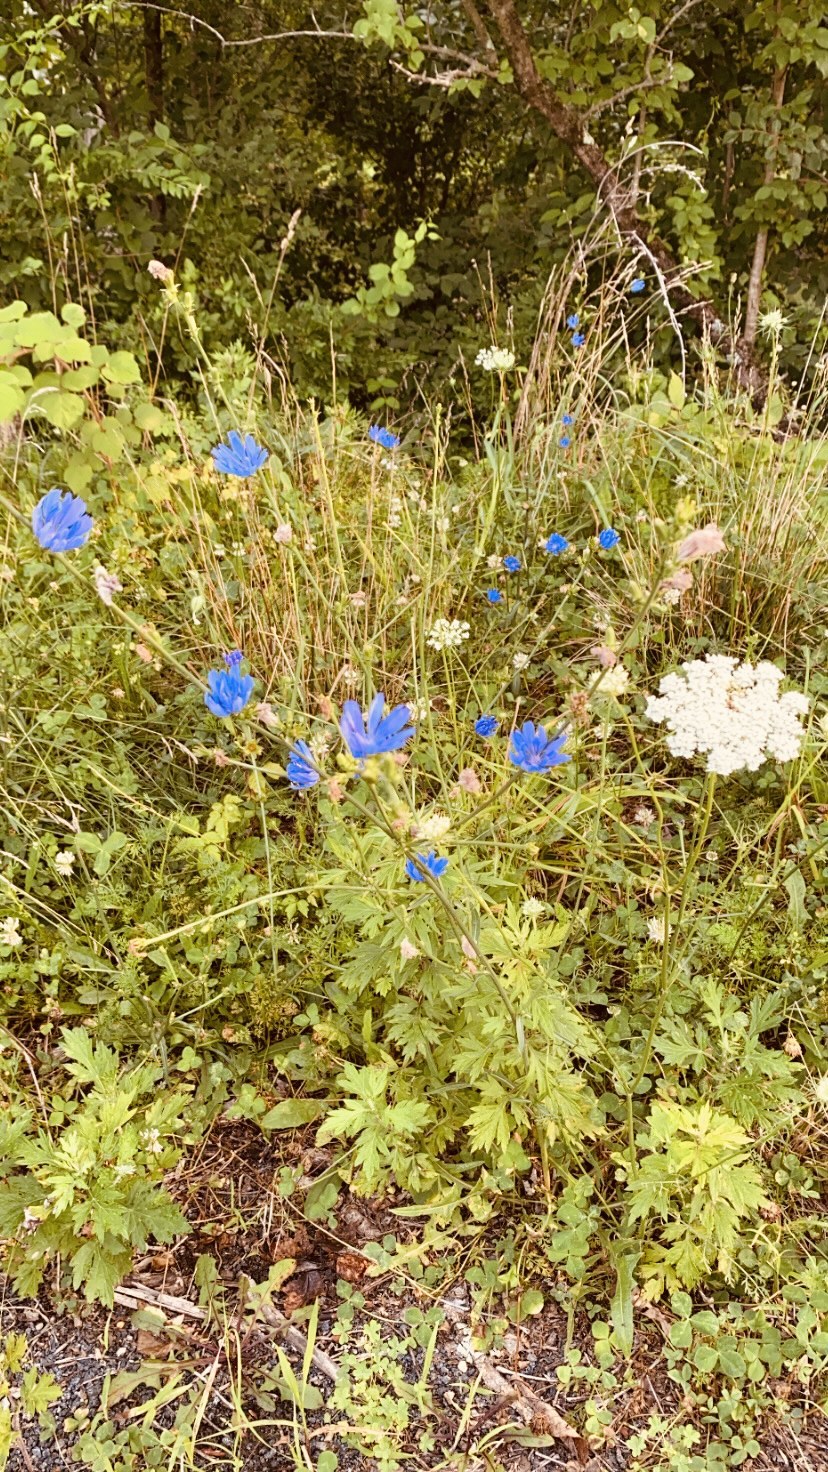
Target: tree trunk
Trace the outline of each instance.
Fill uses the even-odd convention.
[[[755,398],[762,400],[767,386],[767,375],[754,358],[750,343],[734,337],[712,303],[694,298],[679,279],[679,265],[668,245],[639,220],[633,198],[619,184],[616,171],[590,136],[578,111],[561,100],[551,85],[539,73],[522,23],[512,0],[486,0],[486,6],[498,30],[513,72],[516,88],[526,103],[544,118],[558,138],[567,145],[596,186],[598,198],[610,211],[620,233],[639,243],[657,264],[670,290],[672,303],[698,324],[702,330],[732,361],[739,386]]]
[[[164,111],[164,63],[162,17],[160,10],[144,7],[143,12],[143,30],[145,69],[145,82],[148,100],[148,126],[150,131],[154,130],[156,123],[163,121]],[[153,219],[160,224],[164,223],[166,212],[166,202],[163,194],[159,193],[150,198],[149,207]]]
[[[743,341],[751,347],[755,341],[757,330],[763,277],[769,234],[768,227],[763,227],[757,232],[747,294]],[[777,115],[771,126],[771,137],[763,182],[769,186],[775,176],[780,127],[779,115],[784,98],[787,67],[781,67],[774,75],[772,98]]]

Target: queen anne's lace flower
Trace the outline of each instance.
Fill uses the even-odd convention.
[[[507,349],[502,349],[492,346],[480,350],[474,362],[488,372],[505,372],[511,370],[515,364],[515,354]]]
[[[668,726],[667,747],[675,757],[707,756],[707,771],[726,776],[743,769],[755,771],[769,758],[783,763],[797,758],[805,735],[799,720],[810,708],[806,696],[797,692],[778,693],[783,673],[767,660],[755,666],[729,656],[709,655],[703,660],[684,662],[681,673],[671,673],[660,680],[659,695],[648,698],[645,712],[651,721]]]
[[[470,634],[470,627],[469,622],[439,618],[435,622],[428,634],[426,642],[434,649],[438,651],[460,647],[464,641],[468,639]]]

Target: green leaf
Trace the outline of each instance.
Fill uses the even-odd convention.
[[[72,428],[84,414],[84,400],[77,394],[65,391],[49,389],[38,395],[37,402],[47,419],[55,428],[67,430]]]
[[[4,373],[0,375],[0,423],[8,423],[19,413],[23,405],[25,397],[23,391],[9,374]]]
[[[718,1353],[719,1357],[719,1366],[723,1374],[733,1380],[743,1380],[746,1373],[746,1364],[744,1359],[738,1351],[731,1349],[720,1349]]]
[[[22,1379],[20,1389],[24,1409],[27,1416],[39,1416],[45,1413],[51,1404],[60,1399],[63,1393],[63,1388],[50,1372],[40,1372],[36,1366],[32,1366],[25,1373]]]
[[[129,839],[127,835],[116,830],[105,841],[101,846],[95,858],[93,867],[96,875],[102,877],[108,872],[113,856],[129,843]]]
[[[719,1358],[718,1350],[710,1345],[701,1344],[696,1347],[693,1356],[693,1362],[697,1369],[704,1373],[710,1373],[716,1368]]]
[[[677,409],[683,408],[686,398],[686,393],[682,380],[675,372],[671,373],[667,391],[668,398],[673,407]]]
[[[342,1178],[337,1173],[320,1179],[311,1186],[306,1194],[304,1202],[304,1214],[311,1222],[327,1215],[336,1203],[342,1184]]]
[[[102,376],[111,383],[125,385],[140,381],[141,375],[136,359],[132,353],[125,351],[116,351],[108,356],[108,360],[102,365]]]
[[[808,918],[808,914],[805,902],[807,893],[805,881],[801,871],[797,870],[785,878],[784,885],[788,895],[788,912],[795,927],[800,930],[804,928]]]
[[[688,1349],[692,1341],[692,1329],[688,1320],[679,1320],[671,1325],[669,1336],[670,1342],[672,1346],[678,1349]]]
[[[275,1130],[300,1127],[309,1123],[318,1118],[325,1108],[324,1100],[295,1098],[283,1100],[266,1113],[259,1122],[263,1130]]]
[[[617,1347],[620,1352],[626,1359],[632,1355],[634,1336],[634,1320],[632,1296],[635,1283],[635,1272],[641,1253],[640,1248],[633,1251],[613,1253],[614,1262],[616,1270],[616,1288],[612,1299],[610,1315]]]

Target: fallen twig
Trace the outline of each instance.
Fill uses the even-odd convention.
[[[115,1302],[122,1306],[134,1309],[143,1304],[150,1304],[172,1314],[184,1315],[204,1321],[207,1317],[206,1309],[186,1299],[165,1293],[143,1284],[123,1284],[114,1294]],[[257,1303],[256,1311],[263,1321],[290,1347],[304,1356],[308,1348],[307,1338],[280,1310],[267,1303]],[[335,1361],[322,1350],[314,1347],[311,1358],[313,1366],[329,1379],[336,1381],[339,1374],[339,1368]],[[243,1278],[240,1282],[240,1289],[244,1294],[249,1284]]]

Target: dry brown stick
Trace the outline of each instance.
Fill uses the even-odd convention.
[[[124,1307],[135,1308],[143,1303],[155,1306],[172,1314],[178,1314],[191,1317],[204,1321],[208,1317],[205,1309],[189,1300],[162,1292],[147,1285],[137,1284],[123,1284],[114,1294],[115,1302]],[[282,1312],[269,1304],[263,1303],[256,1306],[256,1311],[267,1325],[277,1331],[279,1338],[304,1357],[308,1348],[307,1338]],[[314,1348],[312,1352],[312,1364],[325,1376],[334,1381],[338,1378],[339,1368],[335,1361],[322,1350]],[[243,1292],[248,1286],[247,1280],[242,1279],[239,1286]]]

